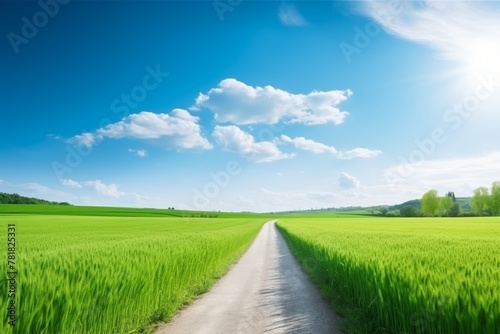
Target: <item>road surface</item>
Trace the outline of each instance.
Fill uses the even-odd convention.
[[[283,238],[278,231],[273,220],[266,223],[248,250],[223,278],[214,285],[211,290],[197,299],[173,318],[171,322],[162,325],[155,334],[182,334],[186,333],[207,334],[279,333],[300,333],[331,334],[342,333],[338,328],[339,319],[331,308],[322,300],[316,287],[311,283],[290,252]]]

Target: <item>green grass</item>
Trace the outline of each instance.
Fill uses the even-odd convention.
[[[134,217],[199,217],[200,215],[209,216],[212,218],[256,218],[263,217],[263,215],[247,212],[213,212],[201,211],[197,212],[193,211],[174,210],[145,208],[107,207],[85,206],[40,205],[12,204],[0,204],[0,215],[13,214],[57,215],[90,216]]]
[[[292,250],[311,277],[321,288],[324,295],[345,318],[345,328],[348,333],[429,333],[433,334],[482,333],[500,333],[500,218],[415,218],[329,219],[305,217],[303,218],[279,220],[278,226]]]
[[[181,306],[209,288],[249,246],[266,220],[261,218],[204,218],[108,217],[33,215],[5,215],[0,215],[0,229],[3,233],[2,254],[7,258],[7,223],[15,223],[17,231],[17,291],[16,302],[18,306],[17,323],[14,331],[5,320],[0,323],[0,333],[72,334],[77,333],[136,333],[151,330],[153,322],[168,320]],[[3,282],[0,295],[0,309],[7,315],[7,282]],[[3,274],[7,271],[5,259],[1,267]],[[128,210],[115,208],[121,214]],[[152,214],[158,211],[154,210],[142,214]]]
[[[346,218],[350,217],[365,218],[372,218],[376,216],[368,210],[356,210],[334,211],[305,211],[285,213],[273,213],[272,215],[273,219],[303,218],[311,218],[315,219],[320,218]]]

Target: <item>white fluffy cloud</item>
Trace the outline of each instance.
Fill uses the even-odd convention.
[[[94,190],[98,193],[100,194],[108,197],[119,198],[125,195],[126,195],[126,193],[119,191],[116,185],[117,184],[111,184],[107,185],[105,184],[100,180],[96,180],[94,181],[88,181],[82,182],[83,185]]]
[[[65,179],[61,181],[64,186],[66,186],[74,188],[82,188],[82,185],[78,182],[71,179]]]
[[[342,172],[338,180],[338,183],[341,188],[346,189],[353,189],[358,188],[362,185],[361,184],[358,179],[351,175],[345,172]]]
[[[109,138],[118,139],[122,138],[149,139],[169,139],[174,147],[182,149],[211,149],[212,145],[208,141],[202,134],[200,125],[198,123],[198,118],[193,116],[185,110],[181,109],[174,109],[170,114],[160,113],[160,114],[144,111],[140,113],[128,115],[120,121],[99,129],[91,133],[85,133],[75,136],[68,141],[71,143],[90,147],[94,145],[105,138]]]
[[[258,163],[269,162],[283,159],[292,158],[294,154],[286,154],[280,151],[276,144],[268,141],[256,142],[254,137],[250,134],[233,125],[228,126],[216,126],[214,130],[213,135],[218,144],[222,145],[226,150],[238,153],[247,158]]]
[[[138,149],[140,150],[134,149],[128,149],[128,152],[133,153],[138,156],[141,157],[146,157],[148,154],[147,150],[143,149]]]
[[[339,109],[339,104],[352,95],[351,90],[314,91],[306,95],[289,93],[271,86],[259,87],[253,87],[234,79],[225,79],[219,83],[218,87],[210,89],[207,94],[200,93],[192,109],[207,108],[215,114],[215,119],[221,123],[231,123],[240,125],[261,123],[270,124],[275,124],[281,121],[300,124],[312,125],[332,123],[341,125],[348,113]]]
[[[292,143],[296,148],[308,151],[315,153],[328,153],[337,154],[337,151],[335,147],[326,145],[312,140],[301,137],[291,138],[285,135],[281,135],[281,140],[287,143]]]
[[[83,189],[89,191],[91,191],[109,198],[120,199],[121,203],[141,203],[146,204],[149,197],[141,195],[136,193],[132,193],[124,192],[119,190],[117,185],[112,183],[110,184],[106,184],[100,180],[82,181],[77,181],[70,179],[64,179],[61,183],[65,186],[76,189]],[[98,204],[94,200],[87,203],[89,205],[93,205]],[[88,197],[84,196],[79,199],[85,199]]]
[[[79,135],[76,135],[68,140],[69,143],[81,146],[90,147],[91,147],[95,145],[103,139],[103,137],[97,133],[92,133],[86,132],[88,133],[83,133]]]
[[[356,158],[370,158],[375,157],[382,153],[382,151],[378,150],[373,150],[365,148],[357,148],[344,152],[339,152],[338,158],[346,160]]]
[[[317,154],[324,153],[330,153],[335,155],[341,159],[364,158],[371,158],[383,153],[379,150],[374,150],[363,148],[356,148],[345,152],[339,151],[334,147],[308,139],[301,137],[291,138],[285,135],[281,135],[281,141],[285,143],[289,143],[293,144],[297,148],[303,150],[312,152]]]
[[[307,23],[300,13],[293,4],[282,3],[280,6],[278,14],[279,19],[282,24],[288,26],[303,26],[307,25]]]

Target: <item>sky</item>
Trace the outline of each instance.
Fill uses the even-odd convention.
[[[394,204],[421,197],[427,190],[454,191],[457,196],[471,196],[473,189],[500,180],[500,3],[492,1],[292,1],[89,1],[46,0],[35,2],[1,2],[0,7],[0,191],[73,204],[206,210],[269,212],[337,207]]]

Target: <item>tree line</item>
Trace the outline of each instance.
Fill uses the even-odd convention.
[[[500,181],[492,182],[491,188],[484,187],[480,187],[474,190],[474,194],[470,200],[470,205],[472,210],[472,214],[476,216],[496,216],[500,214]],[[436,190],[430,190],[423,195],[421,199],[422,214],[426,216],[456,216],[457,213],[460,214],[460,208],[455,201],[455,198],[453,192],[453,197],[450,197],[449,193],[444,197],[439,197]]]
[[[486,187],[480,187],[474,190],[474,194],[471,200],[471,206],[478,214],[483,215],[489,215],[496,216],[500,214],[500,182],[498,181],[492,183],[491,190]]]
[[[461,215],[462,211],[460,205],[456,202],[456,198],[454,192],[449,192],[443,197],[438,196],[438,192],[435,190],[430,190],[424,194],[420,200],[421,204],[421,209],[422,215],[427,216],[442,216],[457,217]]]
[[[424,194],[420,200],[412,200],[399,205],[396,205],[389,208],[381,209],[380,211],[383,216],[392,217],[410,217],[433,216],[444,216],[455,217],[472,215],[468,212],[463,212],[462,208],[458,202],[454,192],[449,192],[441,198],[436,190],[430,190]]]
[[[454,193],[450,191],[444,196],[439,196],[438,191],[434,189],[428,191],[422,196],[420,200],[414,200],[406,202],[400,205],[396,205],[392,207],[379,209],[380,215],[390,217],[415,217],[426,216],[431,217],[435,216],[442,217],[484,216],[496,216],[500,215],[500,181],[492,183],[490,188],[484,187],[480,187],[474,190],[474,194],[470,199],[469,203],[464,203],[463,197],[461,200],[462,204],[465,208],[465,212],[457,199]]]
[[[0,192],[0,204],[35,204],[58,205],[72,205],[66,202],[61,202],[49,201],[41,199],[29,197],[22,196],[16,193],[12,194],[11,194]]]

